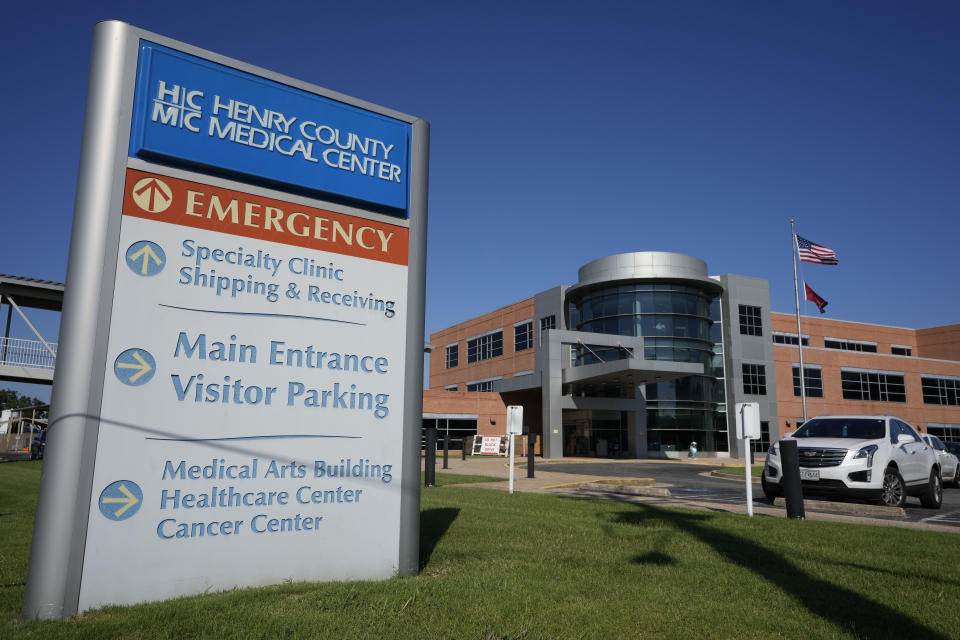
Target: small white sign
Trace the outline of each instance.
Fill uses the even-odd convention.
[[[507,435],[522,435],[523,411],[523,406],[513,405],[507,407],[508,412],[507,419]]]
[[[738,439],[748,438],[753,439],[761,439],[760,421],[759,404],[754,402],[736,403],[736,427]]]

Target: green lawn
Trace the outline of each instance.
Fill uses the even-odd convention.
[[[745,466],[725,466],[714,470],[718,472],[727,475],[744,478],[745,474]],[[753,465],[751,468],[752,477],[758,478],[762,475],[763,465]]]
[[[422,490],[422,572],[418,577],[359,583],[299,583],[226,592],[145,605],[88,612],[75,620],[48,623],[18,622],[39,467],[37,463],[0,463],[0,533],[4,541],[0,580],[0,638],[656,638],[956,638],[960,629],[960,536],[890,528],[667,509],[622,502],[505,492],[448,485],[439,472],[441,486]]]

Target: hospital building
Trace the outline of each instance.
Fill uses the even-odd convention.
[[[750,445],[758,453],[803,422],[799,344],[801,340],[808,417],[825,414],[893,414],[944,440],[960,441],[960,325],[915,329],[803,316],[799,335],[795,315],[771,312],[768,280],[733,274],[709,275],[706,262],[692,256],[663,252],[635,252],[604,257],[581,266],[574,284],[560,285],[430,335],[429,388],[424,391],[424,426],[436,426],[442,439],[505,434],[507,405],[524,406],[524,431],[537,436],[536,449],[545,457],[649,458],[682,456],[695,440],[704,456],[743,456],[735,427],[735,406],[742,402],[759,403],[762,437]]]

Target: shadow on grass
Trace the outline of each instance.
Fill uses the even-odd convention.
[[[641,524],[651,521],[666,522],[680,530],[691,534],[731,562],[750,570],[793,597],[812,614],[832,622],[839,630],[857,637],[894,637],[943,639],[947,637],[891,608],[856,592],[808,574],[784,556],[745,538],[705,526],[711,516],[670,511],[647,505],[636,505],[636,511],[620,512],[617,521],[624,524]],[[650,562],[641,556],[634,559],[637,563]],[[877,597],[888,597],[889,593],[878,593]]]
[[[633,562],[638,564],[661,565],[665,565],[676,564],[676,560],[668,555],[658,551],[653,551],[633,557]]]
[[[420,545],[419,566],[422,570],[429,561],[433,551],[440,540],[458,516],[461,509],[455,508],[437,508],[421,511],[420,518]]]

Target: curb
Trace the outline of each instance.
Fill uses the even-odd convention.
[[[739,482],[743,482],[745,478],[741,475],[740,477],[714,470],[700,474],[701,475],[717,478],[731,480],[735,480]],[[753,478],[751,483],[760,484],[760,479],[758,478]]]
[[[655,497],[671,497],[671,493],[669,489],[665,487],[624,485],[619,485],[600,482],[579,483],[579,488],[589,490],[625,494]]]

